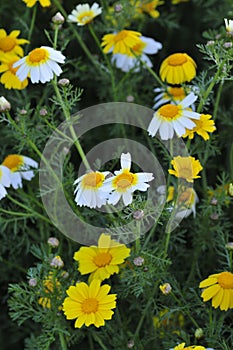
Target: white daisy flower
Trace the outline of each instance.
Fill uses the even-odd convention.
[[[130,172],[131,164],[131,157],[130,153],[125,153],[127,154],[121,153],[121,171],[115,171],[114,174],[117,175],[105,180],[106,187],[106,191],[111,192],[109,196],[108,203],[114,205],[118,203],[122,196],[123,201],[126,206],[132,203],[133,198],[132,193],[137,190],[142,191],[146,191],[150,185],[146,182],[153,180],[153,173],[134,173]]]
[[[107,200],[108,194],[104,189],[104,181],[109,172],[101,172],[95,171],[97,172],[89,172],[75,180],[74,185],[78,185],[77,186],[74,192],[75,196],[75,202],[80,206],[86,206],[90,208],[94,208],[98,207],[99,208],[103,205],[105,205]]]
[[[162,140],[172,139],[174,135],[174,130],[178,137],[180,137],[185,133],[186,129],[192,130],[196,124],[190,119],[200,119],[200,114],[195,112],[188,109],[186,109],[196,101],[197,97],[194,93],[191,93],[183,99],[180,103],[176,105],[172,104],[166,104],[161,107],[154,113],[151,121],[148,128],[148,132],[152,137],[155,136],[158,131]]]
[[[46,46],[42,46],[33,50],[26,56],[19,60],[13,64],[13,68],[19,67],[16,74],[20,81],[24,81],[28,77],[30,77],[32,83],[37,83],[41,82],[44,83],[49,81],[53,79],[54,75],[59,76],[62,72],[62,70],[58,64],[59,63],[64,63],[65,57],[61,52],[54,49]]]
[[[233,20],[231,20],[224,18],[225,25],[227,33],[232,34],[233,36]]]
[[[92,7],[91,5],[91,8],[89,4],[80,4],[76,6],[76,7],[71,13],[68,17],[68,21],[70,22],[77,23],[78,26],[83,26],[91,22],[94,18],[102,13],[102,9],[97,3],[93,3]]]
[[[9,187],[11,183],[10,176],[10,171],[6,166],[2,165],[0,165],[0,200],[6,196],[7,195],[7,191],[6,191],[5,187]]]
[[[29,168],[38,168],[38,163],[32,159],[28,157],[20,155],[14,154],[12,154],[7,156],[4,160],[2,164],[10,170],[10,174],[9,174],[11,185],[12,185],[14,189],[21,188],[22,188],[22,179],[24,179],[29,181],[35,176],[34,171]]]
[[[175,104],[177,104],[183,100],[186,96],[186,95],[185,91],[183,87],[172,87],[168,86],[167,88],[155,88],[154,91],[155,92],[159,94],[154,98],[155,105],[154,103],[153,108],[155,110],[164,104],[170,103]]]
[[[116,67],[120,69],[124,72],[127,72],[132,69],[137,73],[140,69],[140,61],[144,63],[147,66],[151,68],[153,65],[151,61],[147,55],[145,54],[155,54],[162,48],[162,44],[149,37],[139,36],[140,42],[135,45],[131,50],[132,50],[132,55],[128,55],[117,53],[119,54],[113,54],[111,61],[112,63],[116,65]]]

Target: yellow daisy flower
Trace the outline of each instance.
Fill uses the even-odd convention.
[[[92,7],[91,5],[91,8],[89,4],[80,4],[76,6],[76,7],[68,17],[68,21],[70,22],[77,23],[78,26],[83,26],[91,22],[94,18],[102,13],[102,9],[97,3],[93,3]]]
[[[78,269],[82,275],[91,273],[89,279],[91,281],[94,279],[104,280],[108,278],[115,273],[119,273],[119,265],[123,263],[126,258],[130,255],[130,249],[123,244],[119,244],[119,243],[111,239],[110,235],[101,234],[98,241],[98,246],[82,247],[74,254],[74,259],[79,262],[79,267]]]
[[[178,344],[173,350],[208,350],[205,347],[198,345],[189,346],[185,347],[185,343],[180,343],[182,344]],[[209,349],[212,350],[214,349]]]
[[[196,64],[192,58],[188,55],[185,53],[176,53],[169,56],[162,62],[159,73],[162,80],[163,81],[165,81],[169,84],[174,84],[172,85],[180,84],[191,81],[196,75]]]
[[[20,155],[14,154],[12,154],[7,156],[4,160],[2,164],[10,170],[10,175],[11,185],[12,185],[14,189],[21,188],[22,186],[22,179],[25,179],[29,181],[34,177],[34,173],[31,169],[31,167],[34,168],[38,168],[38,163],[32,159],[28,157]]]
[[[19,46],[28,43],[29,43],[29,41],[25,39],[18,39],[17,37],[19,36],[20,32],[21,31],[17,30],[12,31],[8,36],[7,33],[4,29],[0,29],[0,62],[4,58],[5,54],[12,54],[19,55],[20,57],[24,55],[23,49]]]
[[[233,273],[225,271],[220,273],[211,275],[206,279],[201,282],[199,286],[201,288],[205,288],[201,295],[204,302],[208,301],[208,300],[212,299],[212,306],[215,308],[221,307],[219,308],[226,311],[233,308]]]
[[[89,286],[84,282],[78,283],[74,286],[70,286],[67,292],[68,297],[64,301],[63,306],[63,310],[65,315],[68,320],[76,319],[75,324],[75,328],[81,328],[84,324],[88,327],[93,324],[94,326],[98,328],[105,325],[105,320],[110,320],[114,312],[111,310],[116,307],[116,294],[108,294],[111,287],[107,284],[100,286],[100,280],[93,280]]]
[[[188,182],[193,182],[194,179],[201,178],[198,174],[203,168],[200,163],[199,160],[195,160],[195,158],[190,156],[189,157],[185,157],[177,156],[176,158],[175,156],[171,162],[171,166],[172,164],[175,170],[171,169],[168,170],[169,174],[176,176],[176,177],[185,179]]]
[[[39,1],[40,5],[43,7],[49,7],[51,5],[51,1],[50,0],[22,0],[26,5],[28,7],[32,7]]]
[[[53,49],[52,47],[42,46],[33,50],[26,56],[17,61],[13,66],[15,68],[19,67],[16,74],[21,81],[24,81],[29,75],[32,83],[37,83],[41,82],[44,83],[49,81],[53,79],[54,75],[59,76],[62,72],[62,70],[58,64],[59,63],[64,63],[65,57],[61,52]]]
[[[0,82],[4,85],[6,89],[16,89],[21,90],[25,88],[28,84],[28,79],[25,79],[22,83],[19,79],[16,74],[18,68],[13,68],[13,64],[19,60],[19,57],[15,55],[7,55],[2,59],[2,63],[0,66],[0,73],[3,73],[0,79]]]
[[[149,14],[152,18],[156,18],[159,17],[160,13],[159,12],[156,8],[161,5],[164,4],[164,1],[157,0],[149,1],[146,0],[142,1],[141,0],[136,2],[134,1],[133,1],[136,8],[136,12],[137,12],[141,14],[145,13]]]
[[[103,46],[104,47],[103,52],[106,53],[113,52],[114,54],[118,54],[117,53],[135,57],[131,50],[137,46],[138,45],[142,45],[143,48],[144,44],[140,38],[142,34],[139,32],[128,30],[123,30],[119,32],[111,34],[107,34],[103,36],[101,46]]]
[[[214,120],[210,120],[212,116],[208,114],[201,114],[199,120],[194,120],[193,118],[193,122],[197,125],[191,130],[189,130],[187,129],[184,135],[181,136],[184,137],[189,137],[187,138],[192,139],[194,138],[194,134],[195,132],[205,140],[209,140],[210,136],[209,136],[208,132],[214,132],[216,129],[215,125]]]

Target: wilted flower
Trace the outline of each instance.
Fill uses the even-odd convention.
[[[135,266],[142,266],[144,263],[144,258],[140,256],[139,256],[135,258],[134,258],[133,262]]]
[[[50,265],[51,267],[60,268],[64,266],[64,263],[60,256],[56,256],[51,260]]]
[[[10,110],[11,109],[11,105],[9,101],[3,96],[1,96],[0,99],[0,112],[6,112]]]
[[[167,295],[171,293],[172,289],[171,285],[168,283],[164,283],[164,284],[159,286],[160,291],[165,295]]]

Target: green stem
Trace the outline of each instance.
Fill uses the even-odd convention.
[[[69,127],[74,143],[83,162],[87,170],[91,169],[90,168],[90,166],[87,160],[84,152],[80,143],[77,138],[73,125],[70,124]],[[71,120],[69,111],[67,109],[60,93],[59,89],[57,85],[56,76],[52,82],[55,92],[62,108],[64,114],[67,121],[69,121]]]
[[[59,29],[59,25],[58,24],[54,24],[55,28],[54,33],[53,48],[56,49],[57,47],[58,35]]]
[[[61,333],[59,333],[59,337],[61,348],[61,350],[67,350],[68,349],[67,346],[66,342],[64,338],[64,335]]]
[[[197,109],[197,113],[199,113],[201,112],[204,105],[208,97],[215,85],[222,70],[222,68],[225,62],[223,62],[219,67],[213,79],[206,90],[204,95],[200,101],[198,106]]]
[[[31,38],[32,34],[35,24],[36,17],[37,11],[37,3],[33,8],[32,16],[31,18],[31,22],[29,30],[28,37],[29,42],[26,47],[27,48],[30,43]]]
[[[218,109],[220,101],[221,94],[222,92],[223,84],[223,80],[222,80],[219,85],[215,101],[213,115],[213,119],[216,120],[217,116]]]
[[[108,350],[108,348],[104,345],[102,341],[97,334],[93,332],[93,334],[92,332],[93,337],[98,344],[100,345],[103,350]]]
[[[161,80],[157,74],[147,65],[143,62],[141,60],[141,62],[144,66],[150,73],[155,79],[159,85],[165,89],[166,92],[166,86]]]
[[[184,310],[184,312],[190,320],[194,325],[196,328],[200,328],[200,327],[194,318],[193,318],[188,310]],[[171,291],[171,295],[175,301],[176,301],[179,306],[183,308],[183,304],[184,305],[182,301],[183,300],[178,299],[174,293],[172,292]]]
[[[90,350],[95,350],[94,347],[94,345],[92,337],[90,333],[88,333],[88,339]]]

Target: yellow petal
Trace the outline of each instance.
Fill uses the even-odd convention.
[[[212,306],[215,308],[219,307],[221,303],[223,296],[223,289],[221,288],[217,294],[213,297],[212,302]]]
[[[213,278],[208,278],[204,280],[200,283],[199,287],[202,288],[208,287],[216,283],[217,283],[217,278],[211,277]]]
[[[201,295],[204,301],[208,301],[209,300],[218,293],[221,288],[218,284],[214,285],[213,285],[205,289],[202,293],[202,295]]]
[[[229,307],[230,303],[230,289],[224,289],[223,292],[223,297],[220,305],[220,309],[223,310],[227,311]]]

